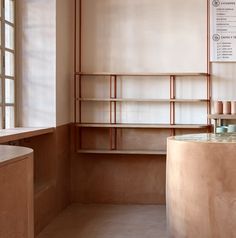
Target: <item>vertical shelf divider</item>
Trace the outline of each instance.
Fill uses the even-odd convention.
[[[77,52],[77,1],[75,0],[74,19],[75,19],[74,26],[74,72],[76,72],[77,72],[77,56],[76,58]],[[76,125],[77,121],[77,74],[75,73],[74,76],[74,122]],[[74,127],[74,130],[75,132],[73,136],[74,136],[74,151],[76,152],[78,149],[78,136],[77,132],[78,128],[76,127]]]
[[[109,137],[110,143],[110,150],[113,150],[113,128],[111,128],[109,129],[110,133]],[[110,99],[112,99],[112,80],[113,78],[111,74],[109,77],[109,81],[110,95]],[[112,110],[112,101],[109,102],[110,106],[109,104],[110,108],[110,123],[111,125],[113,121]]]
[[[82,0],[79,0],[79,72],[83,71],[82,70]],[[82,94],[82,76],[80,73],[78,78],[79,82],[79,95],[77,95],[77,82],[75,84],[75,91],[76,89],[75,96],[75,105],[77,105],[77,101],[79,100],[79,123],[82,123],[82,100],[81,102]],[[75,0],[75,40],[74,45],[75,43],[74,56],[75,71],[76,73],[77,65],[77,1]],[[79,132],[76,132],[77,135],[78,133],[79,141],[79,146],[78,143],[78,138],[76,138],[76,146],[75,148],[79,147],[79,149],[82,149],[82,128],[79,128]],[[77,110],[75,110],[75,118],[77,124]],[[75,80],[77,81],[77,78],[75,74]]]
[[[81,102],[82,94],[82,75],[79,75],[79,96],[78,94],[79,98],[79,123],[82,123],[82,100]],[[79,149],[83,148],[82,147],[82,130],[84,129],[80,128],[79,133]]]
[[[111,98],[110,105],[110,124],[116,124],[117,122],[117,102],[114,100],[113,102],[112,99],[117,99],[117,75],[110,75],[110,100]],[[110,149],[112,150],[116,150],[117,148],[117,128],[110,128]]]
[[[114,78],[114,98],[117,99],[117,75],[115,75]],[[118,102],[114,101],[114,122],[116,125],[117,121],[117,103]],[[113,128],[115,129],[114,142],[115,150],[117,150],[117,128]]]
[[[170,75],[170,100],[172,100],[176,99],[176,76],[172,75]],[[172,101],[170,103],[170,123],[171,125],[175,125],[175,103],[176,102]],[[175,134],[175,129],[172,129],[171,132],[172,136],[176,135]]]
[[[207,47],[206,57],[207,63],[207,100],[208,98],[207,105],[207,115],[210,115],[211,113],[211,107],[212,93],[211,76],[211,69],[210,52],[210,4],[209,0],[206,1],[207,7],[207,15],[206,19],[207,25],[206,33],[207,37],[206,41]],[[208,116],[207,118],[207,123],[210,127],[211,123],[211,120]],[[208,132],[209,134],[212,130],[209,126],[208,128]]]

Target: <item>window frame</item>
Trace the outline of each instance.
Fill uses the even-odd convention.
[[[0,123],[1,128],[0,129],[10,129],[8,128],[10,127],[6,128],[6,107],[13,107],[14,118],[14,122],[13,129],[16,125],[16,1],[14,0],[8,0],[13,2],[13,23],[10,21],[6,20],[5,15],[5,1],[7,0],[0,0],[1,16],[0,15],[1,35],[0,37],[1,41],[0,47],[1,57],[1,71],[0,75],[1,87],[1,99],[0,104],[1,112],[0,116],[1,124]],[[14,86],[13,88],[14,92],[13,99],[14,99],[13,103],[6,103],[6,91],[5,86],[6,88],[6,79],[9,79],[14,81]],[[13,72],[14,72],[13,76],[10,76],[5,74],[6,70],[6,52],[12,53],[13,55]],[[7,25],[13,28],[13,49],[8,48],[7,49],[5,40],[6,38],[6,25]]]

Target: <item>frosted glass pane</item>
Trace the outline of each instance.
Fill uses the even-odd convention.
[[[10,52],[6,51],[5,52],[5,75],[10,76],[14,76],[14,54]]]
[[[11,26],[7,24],[5,24],[5,47],[10,49],[14,49],[14,28]]]
[[[5,0],[5,19],[10,22],[13,23],[14,23],[14,1],[12,0]]]
[[[6,127],[6,129],[10,128],[14,128],[15,124],[14,126],[15,123],[14,122],[14,107],[12,106],[6,106],[5,111]]]
[[[5,82],[5,99],[6,103],[14,103],[14,80],[10,79],[6,79]]]

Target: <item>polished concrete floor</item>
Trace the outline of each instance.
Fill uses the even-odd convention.
[[[73,204],[65,210],[45,229],[41,233],[37,238],[166,238],[166,221],[165,206],[149,205],[83,205]]]

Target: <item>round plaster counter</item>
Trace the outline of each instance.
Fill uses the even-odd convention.
[[[20,160],[26,158],[24,157],[32,156],[33,152],[33,150],[29,148],[16,146],[0,145],[0,166],[3,166],[10,163]]]
[[[33,150],[28,148],[14,146],[0,145],[0,237],[3,238],[33,238],[34,236],[33,195]]]
[[[168,233],[170,238],[232,238],[236,237],[236,134],[196,134],[192,135],[177,136],[168,138],[167,155],[167,215]]]

